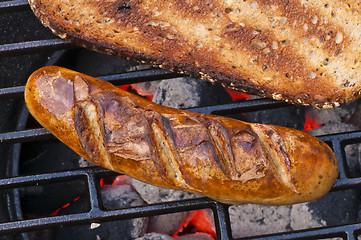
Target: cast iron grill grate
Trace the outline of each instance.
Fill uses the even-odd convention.
[[[232,239],[231,228],[228,210],[229,206],[206,198],[202,198],[141,206],[108,211],[101,209],[99,201],[100,197],[99,188],[96,182],[102,177],[113,175],[110,171],[96,167],[87,168],[33,175],[7,177],[0,179],[0,190],[5,190],[14,195],[18,194],[16,189],[39,184],[73,180],[79,178],[86,179],[87,186],[90,202],[90,210],[84,213],[48,217],[25,220],[20,214],[12,221],[0,223],[0,235],[11,234],[19,234],[24,239],[28,238],[25,232],[64,226],[133,218],[171,213],[175,212],[208,208],[212,209],[214,215],[217,235],[217,239]],[[46,65],[55,64],[68,50],[75,47],[60,39],[46,39],[26,42],[12,43],[0,45],[0,57],[7,57],[37,53],[45,51],[54,51]],[[329,144],[333,149],[340,164],[340,176],[332,190],[355,188],[361,187],[361,177],[352,178],[348,177],[346,166],[345,146],[350,144],[361,143],[361,132],[346,132],[342,133],[326,135],[318,137]],[[336,237],[351,240],[357,238],[361,230],[361,222],[346,225],[321,228],[252,237],[252,239],[304,239],[329,238]],[[188,110],[209,114],[217,114],[226,115],[232,113],[239,113],[264,109],[278,108],[288,106],[285,103],[267,99],[258,99],[221,105],[193,108]],[[109,81],[117,85],[173,78],[179,75],[160,69],[148,69],[144,70],[101,76],[99,78]],[[9,144],[15,147],[24,142],[30,142],[53,138],[49,132],[42,128],[24,130],[22,129],[0,133],[0,145]],[[30,11],[27,0],[15,0],[11,1],[0,2],[0,13],[10,13],[18,11]],[[0,100],[18,98],[23,98],[24,86],[2,88],[0,90]]]

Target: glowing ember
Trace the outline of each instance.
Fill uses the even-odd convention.
[[[123,85],[117,86],[123,90],[128,91],[129,88],[130,90],[131,86],[130,84],[125,84],[127,85]]]
[[[213,237],[215,238],[216,237],[216,233],[213,227],[209,214],[207,214],[206,210],[197,210],[191,221],[194,226],[196,226],[196,228],[202,232],[208,233]]]
[[[100,187],[114,186],[119,185],[125,185],[123,184],[131,185],[129,178],[125,175],[118,175],[116,176],[111,176],[105,177],[101,179],[100,180]]]
[[[229,88],[225,88],[225,89],[232,97],[234,101],[242,100],[246,100],[249,99],[249,94],[248,94],[230,89]],[[127,91],[138,94],[138,95],[148,99],[148,100],[152,101],[154,95],[143,95],[139,94],[137,90],[133,88],[133,86],[129,84],[125,85],[117,86],[120,88]]]
[[[131,92],[138,95],[143,97],[149,100],[150,101],[152,101],[153,97],[153,95],[144,95],[144,96],[140,94],[139,94],[137,90],[133,88],[131,84],[125,84],[127,85],[123,85],[117,86],[123,90],[130,92]]]
[[[178,233],[172,236],[174,238],[187,234],[198,233],[200,232],[207,233],[213,237],[214,238],[216,238],[216,233],[213,227],[213,225],[210,219],[210,216],[205,209],[200,209],[202,210],[196,210],[192,217],[189,221],[185,222],[183,226],[178,232]]]
[[[237,91],[227,88],[224,89],[232,96],[233,100],[237,101],[238,100],[247,100],[249,97],[249,95],[245,93]]]
[[[60,211],[63,209],[67,208],[70,204],[79,200],[81,198],[79,197],[76,198],[70,202],[64,205],[60,208],[51,213],[50,216],[56,216],[59,212]]]
[[[100,187],[104,187],[106,185],[115,185],[116,176],[111,176],[107,177],[100,179]]]
[[[305,131],[306,131],[310,130],[314,128],[318,128],[322,126],[315,120],[309,115],[311,114],[306,113],[305,116],[304,132]]]

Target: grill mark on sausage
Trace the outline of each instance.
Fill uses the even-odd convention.
[[[236,171],[235,162],[234,156],[230,139],[230,134],[227,128],[220,123],[216,120],[210,120],[206,123],[207,125],[208,134],[211,140],[213,147],[217,155],[219,162],[220,168],[226,176],[233,180],[238,180],[242,175]]]
[[[178,154],[174,145],[174,139],[173,134],[169,125],[169,120],[160,114],[156,112],[148,112],[146,117],[149,122],[152,138],[152,142],[154,143],[154,147],[157,151],[158,156],[157,161],[153,161],[163,179],[169,183],[179,187],[184,188],[192,189],[184,178],[180,166],[180,158]]]

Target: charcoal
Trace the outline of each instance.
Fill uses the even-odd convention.
[[[232,98],[222,86],[213,84],[200,80],[189,77],[183,77],[179,78],[161,81],[155,94],[153,100],[153,102],[166,106],[176,108],[185,108],[196,107],[219,104],[223,104],[232,102]]]
[[[149,82],[144,82],[132,84],[132,87],[136,90],[139,95],[149,97],[154,96],[155,92],[156,93],[158,86],[161,81],[153,81]]]
[[[283,232],[289,230],[291,206],[266,206],[250,204],[245,204],[247,205],[232,206],[229,208],[229,212],[231,223],[232,235],[236,238],[253,236],[263,234],[267,234],[279,232]]]
[[[213,212],[212,210],[207,208],[208,209],[201,209],[196,211],[196,215],[192,220],[191,222],[194,227],[198,230],[202,232],[213,234],[215,234],[216,231],[214,217]]]
[[[162,188],[148,184],[145,183],[137,180],[136,179],[132,179],[132,184],[137,191],[148,204],[164,202],[180,200],[185,199],[190,199],[200,197],[202,196],[196,194],[178,190]]]
[[[154,216],[150,217],[147,231],[150,232],[155,232],[172,236],[178,232],[187,221],[188,223],[194,214],[194,211],[189,211],[187,212],[181,212],[162,215]]]
[[[204,233],[197,233],[193,234],[189,234],[181,236],[175,239],[182,240],[213,240],[213,237],[211,235]]]
[[[348,190],[331,192],[318,200],[312,201],[307,204],[315,219],[320,219],[324,222],[326,226],[333,226],[341,224],[346,224],[357,221],[358,219],[359,197],[360,191],[353,189]]]
[[[134,240],[173,240],[173,238],[171,236],[163,234],[157,233],[148,233],[143,236],[136,239]]]
[[[352,102],[354,103],[346,104],[342,104],[340,107],[328,109],[319,109],[311,107],[307,107],[306,111],[309,117],[319,124],[321,126],[326,125],[330,123],[345,123],[349,121],[356,112],[359,104],[358,102]],[[333,130],[331,129],[329,130],[334,132],[336,131],[340,131],[343,129],[341,128],[334,128]]]

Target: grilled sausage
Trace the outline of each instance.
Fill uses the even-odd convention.
[[[294,103],[322,107],[338,106],[342,103],[357,100],[361,95],[361,2],[353,0],[292,0],[282,1],[260,0],[245,1],[239,0],[189,0],[185,1],[171,0],[147,0],[143,1],[133,0],[99,0],[95,1],[85,0],[29,0],[30,6],[41,22],[59,36],[81,46],[94,50],[152,64],[164,68],[207,80],[219,82],[231,88]]]
[[[40,69],[31,75],[26,86],[25,99],[30,113],[47,129],[81,156],[95,164],[157,186],[183,190],[205,195],[221,202],[232,204],[252,203],[277,205],[290,204],[312,200],[321,196],[328,192],[338,176],[338,165],[334,154],[327,144],[304,132],[277,126],[248,123],[226,117],[200,114],[158,105],[140,97],[120,89],[107,82],[63,68],[51,66]]]

